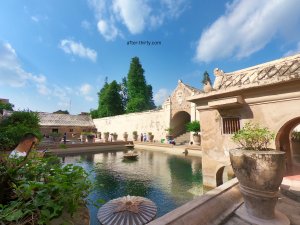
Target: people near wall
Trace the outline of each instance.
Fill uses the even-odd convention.
[[[63,136],[63,141],[65,145],[66,143],[67,136],[66,131]]]
[[[142,143],[143,141],[143,133],[141,133],[140,140]]]
[[[147,140],[147,136],[145,132],[143,135],[143,139],[145,143]]]

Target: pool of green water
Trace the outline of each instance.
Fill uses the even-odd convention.
[[[90,179],[96,184],[89,198],[95,201],[101,199],[107,202],[110,200],[127,195],[142,196],[151,199],[157,206],[158,210],[156,218],[161,216],[182,205],[198,196],[203,194],[201,162],[201,157],[181,156],[177,156],[161,152],[144,150],[137,150],[139,156],[136,161],[130,161],[122,159],[125,151],[100,153],[92,154],[85,154],[65,156],[61,156],[63,163],[72,163],[78,164],[85,168],[91,174]],[[99,225],[97,214],[98,208],[90,204],[89,207],[91,219],[91,225]]]

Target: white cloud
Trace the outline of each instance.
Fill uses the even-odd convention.
[[[63,39],[60,43],[60,47],[65,53],[78,56],[83,58],[87,58],[94,62],[96,61],[97,57],[97,52],[94,50],[83,46],[82,43],[78,42],[80,43],[67,39]]]
[[[90,30],[91,26],[90,22],[86,21],[88,20],[84,20],[82,21],[81,22],[81,27],[87,30]]]
[[[300,40],[297,44],[297,45],[296,49],[292,50],[289,51],[284,54],[284,56],[290,56],[295,54],[300,53]]]
[[[99,20],[97,27],[99,31],[105,39],[105,40],[109,41],[113,41],[117,37],[119,32],[117,28],[115,27],[114,23],[111,23],[104,20]]]
[[[46,77],[42,75],[34,75],[24,70],[19,62],[17,54],[14,48],[8,43],[6,43],[0,42],[0,86],[3,85],[7,85],[13,87],[22,87],[28,84],[28,83],[32,83],[38,87],[42,85],[45,85],[46,81]]]
[[[227,4],[227,9],[226,13],[214,22],[209,28],[204,31],[199,39],[195,59],[199,61],[209,62],[215,60],[233,56],[239,58],[244,58],[262,49],[275,37],[282,37],[289,38],[287,32],[300,34],[298,30],[300,19],[300,5],[298,0],[291,0],[287,1],[281,0],[235,0],[231,4]]]
[[[36,16],[31,16],[31,20],[35,22],[39,22],[39,18]]]
[[[159,0],[158,3],[153,1],[145,0],[88,0],[90,7],[94,10],[97,21],[97,26],[100,33],[107,41],[114,41],[118,36],[123,37],[122,26],[123,24],[131,34],[140,34],[145,30],[159,27],[163,25],[167,19],[173,19],[179,17],[188,7],[190,0]]]
[[[166,6],[167,10],[167,15],[171,16],[169,17],[173,17],[177,18],[178,17],[187,9],[188,5],[188,1],[184,0],[161,0],[161,3]]]
[[[89,84],[83,84],[79,89],[79,96],[80,94],[83,98],[84,97],[85,100],[90,102],[94,100],[94,98],[88,95],[91,94],[92,89],[93,89],[91,85]]]
[[[125,24],[128,29],[132,34],[136,34],[141,33],[144,29],[146,25],[146,20],[148,17],[151,11],[151,9],[144,0],[115,0],[113,4],[113,9],[116,15],[121,18],[122,22]]]
[[[162,105],[166,99],[170,96],[170,91],[166,89],[162,88],[163,89],[159,89],[157,92],[156,94],[155,92],[154,99],[155,105]]]
[[[81,94],[83,95],[87,95],[91,92],[92,88],[92,86],[88,84],[83,84],[79,89]]]

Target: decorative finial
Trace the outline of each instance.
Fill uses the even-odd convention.
[[[182,80],[179,79],[178,82],[178,84],[183,82],[182,81]]]
[[[214,70],[214,74],[216,77],[221,76],[225,75],[224,74],[223,70],[219,69],[220,68],[215,68]]]

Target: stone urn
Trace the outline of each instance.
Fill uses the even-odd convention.
[[[134,131],[133,134],[133,140],[136,141],[137,141],[138,136],[136,131]]]
[[[93,134],[89,134],[88,133],[87,138],[88,143],[93,143],[94,139],[95,136]]]
[[[201,139],[200,135],[198,133],[194,133],[196,134],[193,134],[193,140],[195,145],[200,145]]]
[[[104,134],[104,142],[108,142],[109,134],[110,133],[106,132]]]
[[[126,131],[123,135],[124,141],[127,142],[128,138],[128,133]]]
[[[206,93],[210,92],[210,90],[211,92],[213,88],[212,87],[210,83],[208,81],[203,87],[203,91]]]
[[[116,142],[118,137],[119,136],[115,133],[111,136],[113,136],[113,141]]]
[[[289,221],[285,215],[276,211],[275,208],[278,197],[279,187],[282,181],[285,171],[285,152],[271,150],[273,151],[259,151],[238,149],[230,150],[230,159],[233,170],[239,182],[241,192],[244,199],[246,211],[250,218],[258,219],[260,221],[277,221],[271,224],[278,224],[278,217],[280,219],[280,224],[289,224]],[[257,223],[260,224],[267,224],[265,223]],[[250,221],[255,223],[254,221]]]

